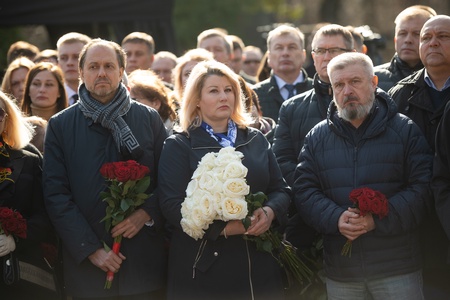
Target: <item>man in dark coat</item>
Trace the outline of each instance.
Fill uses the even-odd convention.
[[[333,57],[345,52],[354,51],[353,39],[350,31],[340,25],[330,24],[319,29],[315,35],[312,44],[312,56],[316,70],[314,78],[314,87],[310,90],[285,101],[281,107],[279,117],[279,121],[276,128],[273,148],[284,177],[289,185],[293,187],[295,167],[298,165],[298,157],[302,148],[304,139],[307,133],[318,123],[326,118],[327,110],[329,105],[332,100],[332,91],[327,72],[327,65]],[[315,235],[312,228],[307,228],[298,215],[294,215],[290,221],[286,231],[288,240],[298,248],[308,250]]]
[[[381,299],[422,299],[421,257],[417,231],[430,197],[429,185],[432,159],[431,151],[418,127],[408,118],[397,113],[395,105],[390,97],[377,87],[377,78],[374,74],[372,62],[367,55],[352,52],[339,55],[328,64],[328,72],[334,95],[333,103],[330,107],[327,119],[315,126],[306,137],[297,168],[294,186],[295,203],[302,218],[324,236],[324,263],[328,296],[333,299],[360,299],[364,298]],[[388,201],[387,216],[380,218],[372,213],[362,214],[349,199],[349,195],[354,189],[363,187],[378,191],[385,195]],[[347,241],[352,243],[351,258],[340,253]]]
[[[279,121],[276,128],[273,149],[276,156],[284,177],[289,185],[293,187],[295,168],[298,162],[298,157],[302,148],[304,139],[307,133],[318,123],[326,118],[327,110],[329,105],[332,100],[332,91],[327,72],[327,65],[333,57],[345,52],[354,51],[354,42],[351,32],[347,29],[339,25],[331,24],[320,28],[314,36],[312,43],[312,56],[316,70],[314,78],[314,87],[312,89],[285,101],[281,107],[279,115]],[[313,228],[305,224],[301,217],[297,214],[294,206],[292,205],[291,210],[291,214],[286,230],[286,239],[299,249],[302,252],[310,250],[314,243],[320,236]]]
[[[268,63],[272,69],[271,77],[255,85],[253,89],[257,93],[262,111],[264,116],[271,118],[277,122],[279,111],[283,101],[312,88],[312,80],[302,67],[305,60],[304,39],[303,33],[297,28],[287,25],[281,25],[269,32],[267,40],[268,58]]]
[[[399,81],[404,78],[410,75],[414,72],[424,67],[419,56],[419,33],[424,23],[435,14],[421,6],[411,6],[399,13],[395,20],[395,29],[394,44],[396,53],[392,58],[390,62],[374,67],[375,75],[379,76],[378,85],[383,90],[387,91]]]
[[[435,141],[437,128],[443,114],[445,106],[450,100],[450,16],[439,15],[432,18],[425,23],[420,34],[420,56],[425,68],[399,82],[389,92],[398,106],[399,112],[408,116],[417,124],[424,134],[431,148],[435,150]],[[448,240],[439,221],[433,203],[428,208],[426,219],[421,229],[421,244],[424,254],[424,292],[428,299],[447,299],[450,292],[450,286],[445,278],[450,278],[450,266],[446,263],[448,259]]]
[[[106,203],[100,198],[100,193],[105,190],[106,183],[99,170],[104,163],[132,159],[149,168],[152,183],[147,192],[152,193],[155,188],[157,167],[163,143],[167,135],[161,119],[156,111],[131,100],[126,88],[121,82],[126,60],[125,52],[115,43],[96,38],[86,45],[80,54],[79,66],[82,82],[79,88],[80,100],[68,109],[53,117],[48,124],[45,143],[43,183],[45,203],[49,215],[62,242],[63,254],[64,279],[68,294],[74,299],[90,299],[112,297],[116,299],[159,299],[165,284],[165,265],[164,239],[156,229],[163,226],[156,199],[152,196],[128,217],[107,232],[102,220],[106,213]],[[111,247],[113,238],[123,234],[122,242],[119,254],[105,250],[104,244]],[[110,289],[104,289],[107,270],[116,273]]]

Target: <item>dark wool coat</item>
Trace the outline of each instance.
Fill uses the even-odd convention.
[[[308,224],[312,225],[324,238],[324,265],[327,277],[339,281],[360,281],[409,273],[421,269],[421,257],[417,230],[425,213],[426,203],[430,201],[429,181],[431,176],[432,154],[419,128],[409,118],[396,113],[396,108],[391,98],[381,90],[377,90],[376,99],[371,114],[357,130],[352,126],[338,117],[335,104],[331,104],[328,117],[312,129],[307,136],[301,153],[294,186],[295,203],[300,214]],[[368,187],[381,192],[389,199],[389,215],[381,220],[374,215],[375,229],[354,239],[351,258],[341,255],[341,250],[347,239],[338,231],[338,219],[345,210],[353,204],[348,200],[351,190],[362,187]]]
[[[450,93],[447,93],[447,97],[441,98],[441,107],[435,107],[428,91],[431,89],[424,80],[425,68],[404,79],[389,90],[389,93],[397,104],[399,112],[404,114],[413,120],[418,126],[425,136],[430,147],[435,151],[435,142],[437,129],[442,117],[446,105],[450,100]],[[436,269],[441,269],[448,273],[449,269],[445,262],[450,257],[448,254],[448,242],[443,228],[437,216],[433,202],[431,202],[428,208],[428,214],[424,223],[421,229],[421,244],[424,255],[424,268],[429,270],[430,274],[434,274]],[[434,168],[439,166],[434,164]]]
[[[436,154],[434,160],[432,187],[434,194],[436,212],[445,231],[447,239],[447,245],[450,238],[450,220],[449,216],[450,206],[450,140],[449,136],[450,128],[450,106],[447,105],[436,134]],[[447,259],[447,263],[450,262],[450,255]]]
[[[200,127],[189,132],[189,138],[184,134],[174,134],[166,140],[160,162],[159,173],[160,202],[163,213],[173,228],[169,258],[168,299],[251,299],[250,283],[252,283],[256,299],[280,299],[283,294],[280,266],[270,254],[256,250],[255,243],[245,241],[241,235],[226,237],[219,235],[227,223],[220,221],[214,221],[207,230],[203,239],[195,240],[183,232],[180,223],[182,217],[180,210],[186,194],[186,188],[201,158],[209,152],[217,152],[223,147]],[[286,212],[290,202],[290,190],[283,179],[269,143],[257,129],[238,129],[235,148],[244,154],[243,164],[248,168],[247,181],[253,193],[263,191],[268,197],[266,205],[272,208],[276,216],[275,224],[286,223]],[[206,243],[203,251],[199,251],[201,243]],[[194,269],[194,263],[198,254],[200,257]]]
[[[105,215],[106,203],[100,199],[99,193],[106,189],[106,183],[99,171],[103,163],[123,160],[115,145],[113,137],[109,130],[85,117],[76,103],[52,118],[48,124],[44,149],[44,194],[46,206],[50,217],[62,241],[63,248],[64,276],[68,294],[77,297],[108,297],[120,295],[140,294],[161,289],[165,284],[165,269],[164,238],[156,229],[163,225],[156,198],[151,196],[142,207],[155,221],[153,228],[145,226],[132,239],[124,238],[120,251],[126,257],[114,279],[111,290],[103,289],[106,273],[91,263],[88,256],[103,246],[103,241],[111,247],[113,241],[110,233],[106,232],[104,223],[100,222]],[[142,156],[136,159],[139,163],[149,167],[152,184],[148,192],[153,193],[157,178],[157,167],[166,132],[160,117],[156,111],[132,100],[131,107],[124,118],[143,150]]]

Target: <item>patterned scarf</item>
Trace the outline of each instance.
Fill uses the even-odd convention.
[[[201,128],[205,130],[213,138],[223,147],[227,147],[229,146],[234,147],[234,146],[236,139],[237,131],[237,127],[235,123],[230,119],[228,122],[228,130],[227,135],[220,133],[214,133],[212,127],[203,121],[201,125]]]
[[[131,154],[140,148],[140,145],[127,124],[122,117],[128,112],[131,106],[131,103],[128,91],[124,85],[120,84],[118,91],[113,100],[105,105],[94,99],[90,95],[84,83],[80,85],[78,93],[80,95],[78,104],[85,117],[92,119],[96,123],[100,124],[111,131],[119,153],[126,149]]]
[[[11,162],[8,148],[9,149],[8,145],[4,142],[2,137],[0,137],[0,184],[4,182],[5,181],[9,181],[14,183],[14,180],[10,178],[12,173]]]

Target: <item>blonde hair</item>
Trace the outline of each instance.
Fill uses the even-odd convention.
[[[196,128],[200,126],[202,121],[202,117],[197,105],[201,97],[201,92],[204,86],[205,80],[210,76],[214,75],[224,77],[230,81],[235,98],[235,102],[233,111],[230,117],[236,124],[238,127],[243,128],[252,123],[252,121],[245,108],[244,99],[239,83],[238,76],[229,67],[222,63],[215,61],[204,61],[198,63],[193,69],[186,84],[185,92],[182,101],[179,116],[181,129],[186,132],[190,129]]]
[[[31,125],[27,122],[22,113],[18,107],[11,98],[10,98],[4,93],[0,90],[0,101],[2,101],[5,107],[5,111],[7,115],[3,120],[5,125],[4,130],[1,134],[4,141],[6,143],[13,149],[20,149],[24,147],[29,143],[33,136],[34,130]]]

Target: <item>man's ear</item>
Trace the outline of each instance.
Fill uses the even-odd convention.
[[[372,79],[372,82],[375,87],[379,86],[378,85],[378,76],[376,75],[374,75]]]

